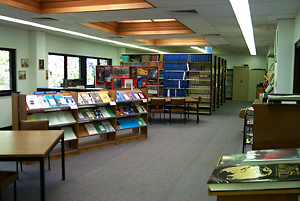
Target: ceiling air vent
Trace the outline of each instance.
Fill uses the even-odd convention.
[[[180,10],[170,11],[173,13],[180,13],[185,14],[183,13],[188,14],[197,14],[199,13],[195,10],[191,9],[192,10]]]
[[[54,18],[48,17],[43,17],[39,18],[32,18],[33,20],[42,21],[61,21],[59,20]]]

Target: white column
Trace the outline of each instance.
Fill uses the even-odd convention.
[[[277,93],[287,93],[285,94],[293,93],[293,79],[294,57],[294,32],[295,20],[293,19],[290,19],[286,20],[279,20],[277,26],[277,39],[275,39],[275,46],[277,43],[276,49],[277,47],[277,65],[275,71],[275,75],[274,92]]]

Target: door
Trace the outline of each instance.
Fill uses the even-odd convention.
[[[242,67],[234,66],[233,69],[233,91],[232,100],[235,100],[248,101],[248,94],[249,76],[249,67]]]

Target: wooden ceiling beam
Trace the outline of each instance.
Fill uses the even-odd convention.
[[[100,0],[102,1],[96,0],[0,0],[0,4],[1,3],[18,8],[29,11],[41,14],[61,13],[76,12],[88,12],[97,11],[114,10],[135,9],[150,8],[154,8],[154,6],[143,0]]]
[[[159,46],[166,45],[201,45],[211,45],[211,43],[202,38],[176,38],[172,39],[135,39],[138,41],[150,44]]]

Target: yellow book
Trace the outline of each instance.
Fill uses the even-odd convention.
[[[102,92],[98,92],[100,97],[104,103],[108,103],[111,102],[110,96],[109,96],[108,92],[104,91],[100,91]]]
[[[35,121],[35,119],[33,115],[31,114],[29,115],[27,115],[27,120],[30,121]]]

